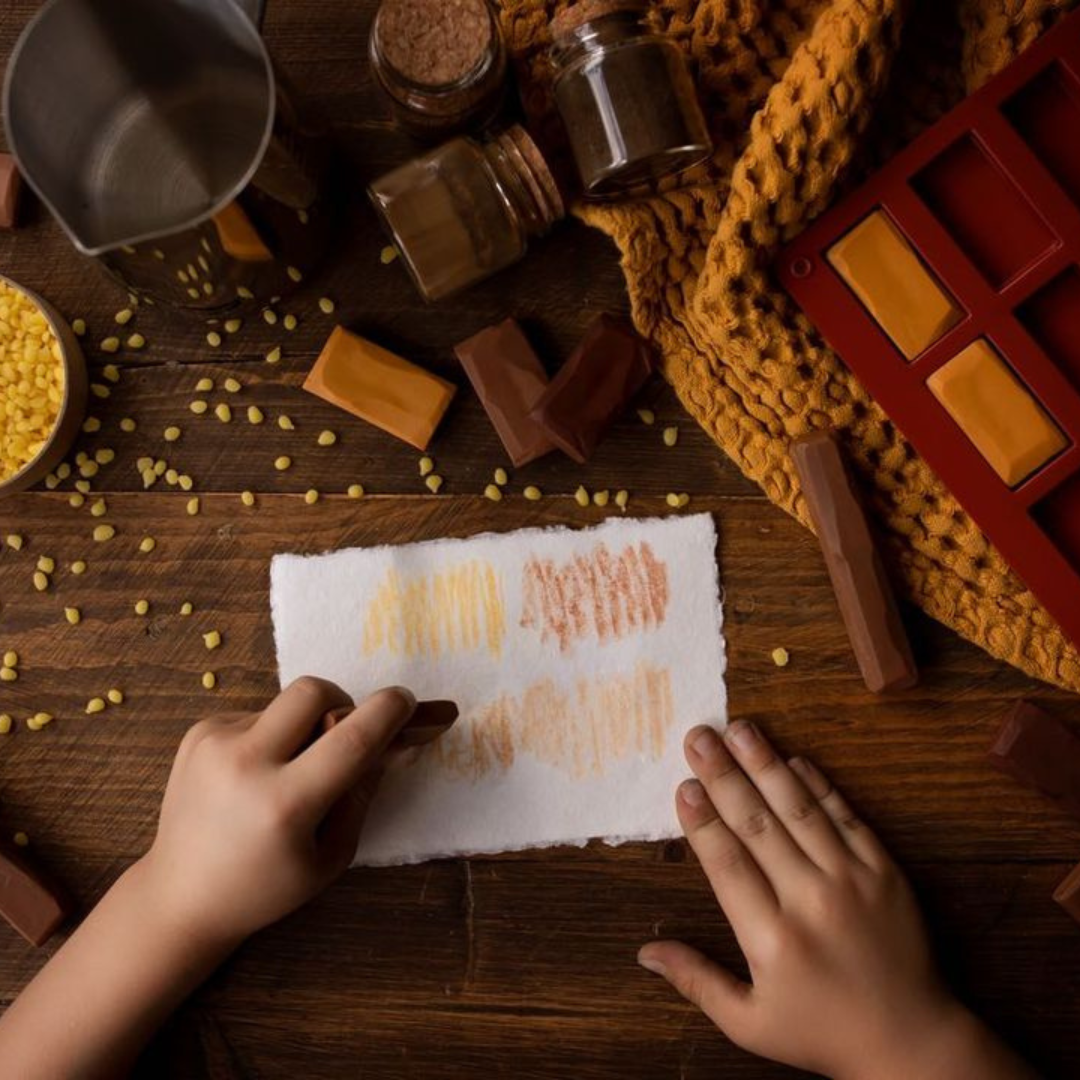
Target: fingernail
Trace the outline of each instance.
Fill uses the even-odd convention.
[[[666,967],[658,960],[649,954],[638,954],[638,964],[645,969],[655,974],[662,976],[666,975]]]
[[[809,774],[809,769],[805,760],[800,757],[795,757],[788,760],[788,765],[801,779],[806,779]]]
[[[755,747],[759,741],[759,735],[756,728],[752,723],[744,721],[737,721],[728,727],[725,734],[727,739],[739,750],[747,751]]]
[[[697,779],[690,779],[683,782],[679,788],[679,797],[688,805],[692,807],[697,807],[703,805],[708,797],[703,785]]]
[[[714,755],[719,747],[719,736],[713,728],[705,727],[692,739],[691,746],[698,755],[704,757]]]
[[[405,687],[399,686],[390,686],[385,688],[383,692],[389,692],[397,694],[403,701],[404,706],[410,715],[416,710],[417,700],[412,691]]]

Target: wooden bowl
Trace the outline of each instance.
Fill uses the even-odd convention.
[[[64,397],[51,433],[39,453],[18,472],[5,481],[0,482],[0,498],[28,488],[44,479],[64,458],[74,443],[84,420],[88,403],[89,381],[85,359],[77,338],[67,322],[51,304],[40,296],[9,278],[0,275],[0,280],[20,291],[42,311],[60,346],[65,377]]]

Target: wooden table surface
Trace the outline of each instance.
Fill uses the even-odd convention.
[[[643,395],[659,416],[651,429],[632,415],[619,423],[592,463],[580,468],[555,455],[511,476],[510,493],[535,482],[546,494],[536,505],[513,493],[498,506],[478,496],[503,458],[497,439],[452,357],[451,344],[510,313],[521,319],[554,368],[595,312],[627,305],[616,253],[601,235],[569,223],[517,267],[452,303],[429,307],[418,300],[400,265],[381,265],[382,238],[361,194],[365,182],[409,153],[409,144],[386,124],[363,58],[372,0],[274,0],[266,34],[283,67],[332,120],[355,194],[344,239],[329,268],[283,308],[301,316],[295,333],[275,332],[256,318],[216,351],[204,344],[205,327],[144,308],[135,319],[150,348],[119,359],[124,375],[108,400],[93,404],[103,428],[79,447],[116,449],[116,459],[93,480],[119,533],[106,545],[91,542],[92,516],[68,506],[68,489],[33,492],[0,504],[0,532],[26,535],[24,551],[0,551],[0,646],[22,654],[22,677],[0,691],[0,712],[53,711],[58,721],[37,735],[22,728],[0,742],[0,829],[28,831],[38,855],[70,885],[84,913],[151,838],[162,786],[180,733],[208,710],[257,707],[276,689],[266,579],[271,554],[553,524],[593,524],[613,510],[580,509],[570,497],[577,486],[631,489],[633,513],[665,513],[664,493],[684,490],[717,520],[725,597],[732,715],[760,721],[786,749],[810,753],[841,783],[912,872],[955,986],[1052,1076],[1080,1074],[1080,930],[1049,900],[1052,889],[1080,857],[1080,829],[1045,801],[991,771],[982,756],[1011,700],[1027,695],[1080,719],[1076,700],[1026,679],[913,612],[909,622],[924,672],[919,688],[885,700],[868,695],[858,677],[814,538],[768,503],[681,413],[671,393],[658,384]],[[684,937],[738,968],[740,955],[684,842],[441,861],[402,869],[353,872],[309,907],[252,940],[194,998],[156,1042],[139,1074],[147,1077],[280,1078],[647,1078],[766,1077],[796,1074],[738,1051],[634,961],[637,945],[657,934]],[[333,323],[314,306],[324,293],[338,300],[338,319],[430,366],[463,387],[432,450],[447,486],[435,497],[423,488],[414,451],[297,390]],[[0,237],[0,271],[46,294],[69,316],[87,319],[90,343],[107,335],[125,296],[71,249],[38,206],[25,227]],[[187,408],[197,378],[232,375],[245,385],[230,401],[294,417],[296,432],[193,416]],[[60,940],[36,952],[0,925],[0,1002],[10,1002]],[[187,517],[184,494],[163,484],[144,494],[134,463],[142,455],[160,456],[194,478],[203,512]],[[0,10],[0,56],[6,56],[36,0],[13,0]],[[222,684],[212,695],[198,685],[208,658],[199,634],[218,626],[226,644],[212,659]],[[38,555],[51,554],[59,565],[51,591],[36,594],[29,579]],[[125,688],[127,703],[90,719],[83,704],[115,684]],[[777,645],[791,651],[791,665],[781,671],[769,659]],[[678,447],[664,448],[659,429],[678,423]],[[332,450],[314,445],[323,427],[341,435]],[[280,342],[286,358],[273,368],[261,356]],[[358,481],[371,493],[357,503],[341,493]],[[84,622],[69,628],[61,609],[79,605]],[[242,509],[238,491],[259,491],[258,507]],[[271,463],[285,451],[297,464],[283,475]],[[153,556],[136,552],[145,534],[159,540]],[[135,598],[152,601],[148,619],[132,615]],[[163,443],[168,423],[184,427],[179,443]],[[313,486],[325,496],[310,508],[299,494]],[[91,564],[81,579],[66,569],[78,557]],[[136,434],[118,431],[123,416],[138,420]],[[184,599],[196,606],[188,620],[175,613]]]

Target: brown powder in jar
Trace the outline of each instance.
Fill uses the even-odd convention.
[[[386,59],[400,75],[418,85],[442,86],[462,80],[481,63],[489,50],[493,34],[492,16],[486,0],[385,0],[378,14],[380,48]]]

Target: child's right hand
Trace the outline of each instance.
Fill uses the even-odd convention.
[[[901,872],[866,825],[859,820],[839,793],[811,763],[797,758],[785,763],[752,724],[732,724],[723,737],[708,727],[695,728],[686,738],[686,757],[697,779],[683,782],[676,797],[679,819],[748,960],[752,983],[745,982],[679,941],[653,942],[640,949],[639,963],[664,977],[736,1043],[757,1054],[843,1080],[886,1080],[1029,1077],[1031,1073],[949,994],[937,976],[917,905]]]

